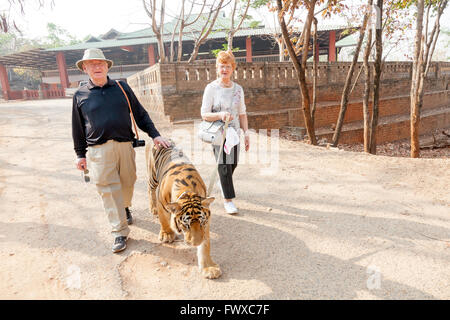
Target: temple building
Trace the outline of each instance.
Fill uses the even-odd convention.
[[[76,88],[80,80],[87,80],[87,75],[75,68],[75,62],[81,58],[85,49],[92,48],[98,48],[102,49],[106,57],[113,60],[114,64],[109,73],[113,79],[125,79],[133,74],[159,62],[158,41],[151,27],[127,33],[119,32],[113,28],[101,36],[95,37],[90,37],[87,41],[73,45],[49,49],[37,49],[0,56],[0,82],[4,99],[32,99],[58,97],[65,96],[65,88]],[[261,25],[251,28],[249,24],[244,24],[242,28],[234,34],[233,43],[234,53],[238,62],[280,61],[279,45],[275,39],[281,35],[274,33],[273,29]],[[318,32],[318,47],[316,59],[322,61],[335,62],[339,49],[336,44],[344,35],[345,26],[335,26],[319,25]],[[206,40],[200,47],[196,60],[214,60],[213,50],[222,48],[227,42],[227,36],[226,27],[228,19],[221,15],[215,23],[215,28],[211,31]],[[26,68],[39,70],[42,74],[42,82],[39,90],[11,90],[7,68]],[[200,34],[202,18],[197,23],[185,28],[182,39],[182,61],[188,61],[194,48],[195,38]],[[179,36],[175,18],[172,21],[164,24],[164,45],[167,57],[173,40],[175,61],[177,56]]]

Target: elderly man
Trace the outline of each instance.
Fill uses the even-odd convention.
[[[95,184],[102,199],[104,208],[112,228],[112,233],[115,238],[112,250],[115,253],[126,249],[126,241],[130,231],[128,225],[132,223],[132,218],[130,210],[136,176],[135,151],[132,144],[134,137],[128,102],[122,90],[117,83],[109,78],[108,71],[114,63],[106,58],[100,49],[86,49],[83,58],[76,63],[78,68],[88,74],[90,79],[88,83],[80,87],[73,97],[72,122],[72,132],[75,151],[77,155],[77,169],[86,170],[89,164],[91,179]],[[119,81],[130,102],[133,115],[139,128],[144,131],[152,138],[155,145],[162,147],[170,147],[169,141],[160,135],[146,111],[142,106],[129,86],[125,82]],[[86,152],[88,157],[86,161]]]

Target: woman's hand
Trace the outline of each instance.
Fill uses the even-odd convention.
[[[228,112],[219,112],[220,116],[220,120],[221,120],[225,122],[229,117],[229,121],[233,120],[233,115],[232,115]]]
[[[247,130],[244,134],[245,148],[246,153],[249,149],[250,145],[249,133]]]

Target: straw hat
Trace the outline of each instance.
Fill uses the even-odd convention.
[[[83,69],[82,65],[84,61],[91,60],[101,60],[106,61],[108,65],[108,69],[112,68],[113,62],[114,61],[105,58],[105,57],[101,49],[93,48],[89,49],[85,49],[83,57],[82,59],[77,61],[76,65],[79,70],[83,71]]]

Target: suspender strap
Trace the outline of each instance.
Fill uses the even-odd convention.
[[[134,118],[129,99],[123,88],[120,84],[118,80],[115,80],[118,86],[119,86],[123,93],[127,101],[129,107],[131,120],[132,120],[137,138],[139,141],[139,136],[136,124]]]

